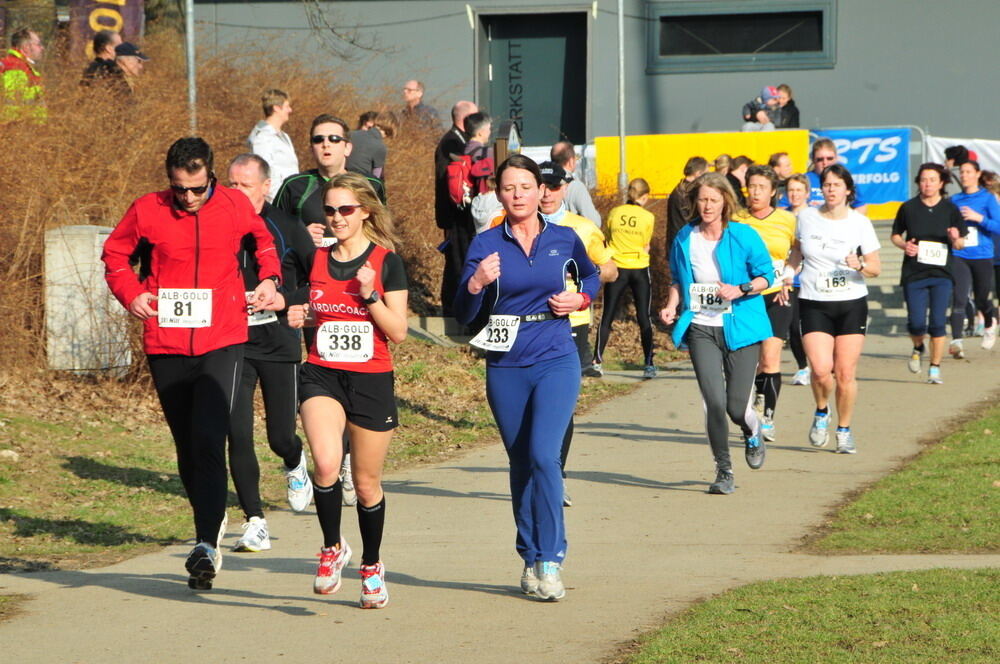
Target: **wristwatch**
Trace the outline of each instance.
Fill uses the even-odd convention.
[[[371,305],[380,300],[380,294],[377,290],[373,290],[369,296],[362,301],[366,305]]]
[[[745,295],[751,293],[753,289],[753,285],[752,282],[747,282],[739,285],[739,287],[741,292]]]
[[[273,282],[277,287],[280,283],[281,279],[278,275],[270,275],[264,279],[269,279],[273,281]]]

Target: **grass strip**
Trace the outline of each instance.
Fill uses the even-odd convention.
[[[837,511],[834,517],[808,545],[808,549],[820,553],[979,553],[1000,551],[1000,448],[997,444],[997,434],[1000,430],[1000,408],[993,408],[980,418],[967,423],[935,445],[929,447],[897,472],[879,480]]]
[[[917,662],[960,663],[996,662],[1000,654],[1000,596],[995,592],[1000,582],[1000,570],[937,570],[840,577],[822,577],[754,583],[728,592],[689,609],[658,632],[643,638],[624,662],[635,664],[686,662],[727,662],[781,664],[800,664],[804,662],[906,664]]]

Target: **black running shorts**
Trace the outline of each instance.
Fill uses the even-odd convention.
[[[776,298],[780,291],[775,291],[777,292],[764,295],[766,310],[772,326],[772,336],[785,340],[789,339],[790,328],[793,321],[791,302],[786,305],[782,305],[777,302]]]
[[[834,336],[854,334],[865,334],[867,328],[868,308],[866,296],[855,300],[839,301],[820,301],[799,298],[801,332],[803,336],[811,332],[821,332]]]
[[[394,372],[372,373],[362,373],[329,368],[307,363],[303,364],[299,376],[299,396],[300,404],[313,397],[329,397],[339,402],[343,406],[348,422],[364,429],[382,432],[392,430],[398,426],[398,413],[394,392]]]

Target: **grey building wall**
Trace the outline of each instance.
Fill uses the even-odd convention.
[[[766,84],[787,83],[793,88],[804,126],[821,127],[913,124],[938,135],[988,138],[997,136],[996,108],[1000,108],[1000,91],[995,73],[996,29],[1000,22],[1000,0],[963,0],[949,3],[926,0],[837,0],[837,65],[831,69],[685,74],[646,74],[646,1],[626,0],[627,133],[632,134],[738,130],[740,107]],[[363,55],[360,64],[375,87],[401,87],[406,79],[416,77],[426,82],[426,100],[444,113],[457,98],[475,98],[477,91],[477,27],[471,26],[465,3],[448,0],[370,0],[321,3],[345,30],[354,26],[361,39],[377,39],[390,52]],[[302,53],[303,66],[329,72],[346,66],[323,51],[320,41],[307,29],[308,22],[301,2],[220,3],[197,3],[199,43],[203,49],[222,49],[234,42],[264,43],[272,38]],[[617,53],[616,0],[599,0],[595,19],[592,3],[552,0],[542,4],[528,0],[504,0],[500,2],[470,1],[475,24],[480,13],[574,10],[588,13],[589,36],[589,77],[588,137],[617,134]]]

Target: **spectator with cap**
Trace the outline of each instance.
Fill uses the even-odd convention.
[[[436,109],[423,103],[424,87],[423,83],[417,80],[409,80],[404,84],[403,93],[405,105],[402,111],[402,123],[415,123],[428,128],[436,128],[441,124]]]
[[[92,42],[92,48],[94,55],[94,60],[90,62],[83,72],[81,85],[90,85],[93,80],[111,77],[118,77],[122,75],[121,71],[116,62],[116,54],[115,49],[117,45],[122,43],[121,35],[116,31],[108,30],[100,30],[95,33]]]
[[[268,89],[261,95],[261,105],[265,118],[257,123],[248,136],[247,141],[251,152],[261,157],[268,163],[270,170],[270,187],[267,197],[268,202],[274,201],[284,181],[299,172],[299,164],[291,138],[282,129],[293,111],[288,94],[280,89]],[[317,218],[312,220],[319,223]]]
[[[36,68],[37,61],[42,57],[45,48],[38,34],[29,28],[21,28],[11,35],[11,47],[0,61],[0,80],[3,93],[3,104],[0,108],[0,122],[27,119],[43,123],[47,118],[47,110],[43,101],[43,90],[41,74]]]
[[[144,68],[144,63],[150,59],[134,44],[129,42],[122,42],[115,47],[116,59],[116,63],[124,75],[124,80],[127,86],[129,93],[133,91],[137,78],[142,75]]]
[[[589,219],[600,228],[602,224],[601,216],[594,205],[589,191],[584,183],[574,176],[578,163],[574,145],[567,141],[558,141],[550,150],[550,160],[564,169],[572,178],[567,186],[564,203],[569,211]]]
[[[780,117],[778,90],[775,86],[764,86],[759,96],[744,104],[742,111],[743,122],[742,131],[773,131]]]

